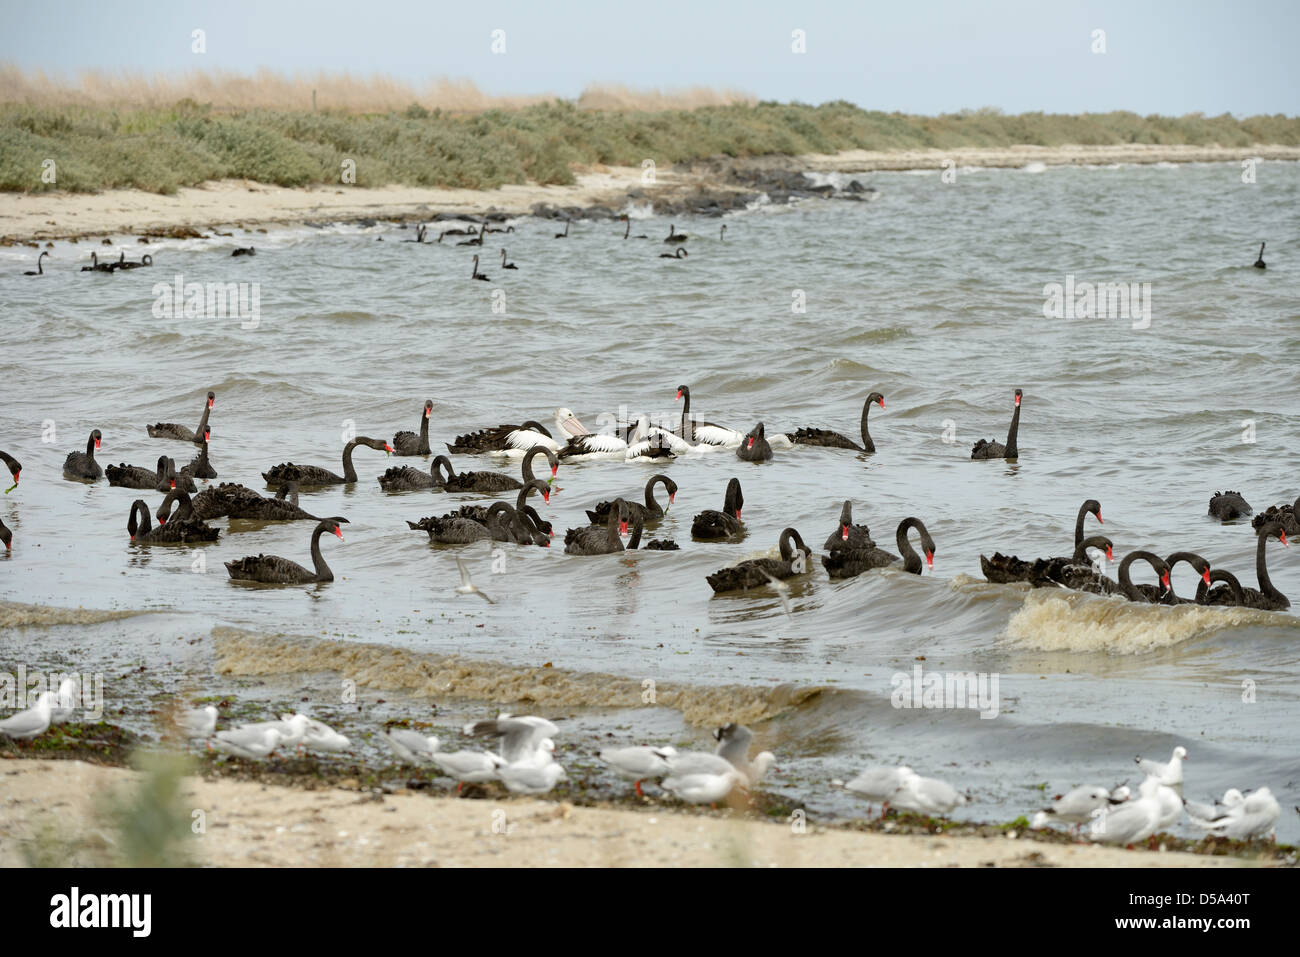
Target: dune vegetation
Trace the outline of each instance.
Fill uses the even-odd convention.
[[[324,109],[218,108],[187,98],[168,107],[155,106],[16,102],[0,103],[0,190],[30,192],[57,189],[77,192],[130,187],[163,194],[211,180],[239,178],[286,187],[340,183],[346,160],[354,161],[356,185],[489,188],[508,183],[573,183],[575,166],[615,165],[638,166],[648,157],[661,166],[716,156],[791,155],[852,149],[945,149],[1023,145],[1188,144],[1247,148],[1262,144],[1300,146],[1300,117],[1142,116],[1127,112],[1073,115],[1035,113],[1008,115],[989,109],[936,116],[921,116],[865,110],[841,100],[821,105],[737,102],[669,109],[587,108],[581,102],[559,100],[472,112],[430,109],[416,102],[403,109],[371,113]],[[46,159],[55,161],[55,183],[41,179]]]

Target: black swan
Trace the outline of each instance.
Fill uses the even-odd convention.
[[[255,248],[251,246],[244,248],[236,248],[231,252],[232,257],[249,256],[255,255]]]
[[[13,484],[4,491],[7,494],[18,485],[22,466],[16,459],[4,451],[0,451],[0,461],[3,461],[10,472],[13,479]]]
[[[169,513],[173,498],[179,498],[181,505],[175,518],[160,518],[160,525],[152,526],[147,504],[142,500],[134,500],[127,527],[132,542],[146,544],[185,544],[196,542],[217,541],[221,530],[208,525],[200,519],[193,517],[187,493],[172,490],[159,510],[165,517],[164,506]],[[138,515],[143,515],[143,522],[138,520]]]
[[[180,470],[180,474],[199,479],[212,479],[217,478],[218,474],[210,462],[208,441],[206,437],[211,433],[205,430],[204,437],[200,444],[199,452],[193,460]]]
[[[850,500],[844,500],[837,528],[828,538],[823,547],[827,550],[867,550],[875,547],[875,543],[870,536],[869,527],[864,524],[854,525],[852,519],[852,504]]]
[[[12,536],[11,530],[4,524],[3,520],[0,520],[0,540],[5,546],[6,551],[11,550]]]
[[[733,566],[721,569],[705,578],[715,593],[736,590],[746,590],[770,584],[770,578],[782,580],[807,572],[811,566],[808,560],[812,553],[794,528],[786,528],[781,533],[779,541],[780,559],[764,558],[743,561]],[[797,560],[795,548],[791,546],[792,538],[801,556]]]
[[[459,454],[474,454],[507,451],[511,449],[527,450],[536,444],[543,444],[555,451],[562,447],[545,427],[533,420],[528,420],[518,425],[504,424],[460,435],[445,445],[449,452]],[[572,423],[578,434],[588,434],[568,409],[558,409],[556,422]]]
[[[631,537],[626,547],[627,550],[681,550],[676,542],[670,539],[647,540],[643,545],[641,540],[645,524],[644,519],[636,519],[633,528]],[[633,506],[636,503],[628,503]]]
[[[25,271],[22,275],[29,276],[34,276],[43,275],[42,259],[49,255],[48,251],[42,251],[38,257],[38,269],[35,271]]]
[[[289,482],[279,489],[275,498],[267,498],[249,490],[251,496],[239,496],[235,501],[231,502],[227,513],[232,520],[265,521],[296,521],[301,520],[324,521],[321,517],[308,513],[299,507],[297,482]]]
[[[345,445],[342,455],[344,474],[340,476],[322,467],[311,465],[296,465],[292,462],[280,464],[261,474],[269,486],[277,488],[290,481],[297,481],[301,487],[308,487],[355,483],[359,480],[352,461],[353,450],[356,446],[363,445],[372,449],[389,453],[393,451],[392,446],[385,441],[366,437],[358,436]]]
[[[1274,521],[1280,524],[1289,536],[1300,538],[1300,497],[1294,503],[1269,506],[1265,511],[1255,516],[1251,525],[1257,530],[1264,525]]]
[[[83,479],[95,481],[103,476],[103,468],[95,461],[94,454],[95,450],[100,448],[102,436],[100,430],[94,429],[89,437],[85,452],[71,452],[67,455],[63,468],[64,477],[70,479]]]
[[[1266,542],[1270,537],[1279,539],[1284,546],[1288,545],[1285,531],[1280,524],[1274,522],[1262,526],[1257,533],[1258,540],[1256,559],[1256,571],[1259,588],[1243,588],[1243,602],[1246,607],[1265,610],[1284,610],[1290,607],[1290,603],[1286,596],[1273,586],[1266,567]]]
[[[398,431],[393,438],[392,445],[395,455],[402,456],[429,455],[431,451],[428,437],[429,423],[433,408],[433,402],[429,398],[424,405],[419,428],[419,433],[408,431]]]
[[[526,484],[536,481],[532,464],[534,458],[540,455],[546,457],[551,468],[553,478],[557,473],[559,460],[554,452],[541,446],[534,446],[522,459],[522,481],[498,472],[481,471],[455,472],[448,456],[439,456],[435,459],[433,467],[439,485],[451,492],[477,491],[490,493],[520,489]],[[549,501],[549,488],[546,498]]]
[[[1252,515],[1253,509],[1239,492],[1230,490],[1226,492],[1216,492],[1209,501],[1208,514],[1222,522],[1226,522]]]
[[[1018,458],[1017,436],[1021,410],[1022,390],[1018,387],[1014,393],[1015,408],[1010,427],[1008,432],[1006,445],[993,441],[981,439],[972,447],[971,460],[978,460],[1004,458],[1009,460]]]
[[[482,246],[484,242],[484,238],[486,227],[484,223],[479,230],[477,236],[467,241],[457,243],[458,246]],[[462,234],[469,234],[473,231],[468,231]],[[477,256],[475,260],[477,264]],[[477,275],[475,278],[479,278]]]
[[[1118,571],[1118,578],[1121,591],[1129,600],[1140,603],[1159,603],[1161,599],[1170,588],[1170,568],[1160,556],[1146,550],[1137,550],[1126,555],[1120,563]],[[1159,585],[1149,584],[1133,585],[1130,574],[1130,565],[1137,560],[1142,560],[1150,564],[1159,577]]]
[[[1111,594],[1119,591],[1119,584],[1098,572],[1088,558],[1087,551],[1094,548],[1103,552],[1108,561],[1113,561],[1113,542],[1105,536],[1098,535],[1084,539],[1077,544],[1073,556],[1036,560],[1027,580],[1035,587],[1045,587],[1058,586],[1098,594]]]
[[[81,267],[81,271],[87,271],[108,273],[112,273],[117,268],[117,264],[106,262],[102,263],[98,261],[96,252],[92,251],[91,257],[93,265]]]
[[[905,572],[920,575],[924,564],[911,545],[908,536],[910,530],[914,528],[918,531],[922,545],[926,565],[932,569],[936,546],[923,522],[917,517],[908,517],[899,523],[896,532],[896,544],[903,558],[877,547],[865,550],[851,550],[837,549],[822,558],[822,563],[832,580],[855,577],[870,569],[884,567],[903,560]]]
[[[400,241],[404,243],[414,243],[419,244],[423,243],[427,227],[425,225],[421,224],[417,226],[415,239],[404,239]]]
[[[565,553],[576,555],[595,555],[621,552],[625,550],[620,537],[628,532],[629,511],[625,500],[617,499],[609,511],[605,527],[589,526],[567,529],[565,537]]]
[[[642,234],[635,236],[630,236],[630,217],[625,214],[620,217],[626,224],[625,233],[622,239],[626,240],[630,238],[635,239],[647,239],[649,238],[646,234]]]
[[[565,228],[563,233],[558,233],[554,235],[554,238],[566,238],[569,234],[570,221],[566,219],[565,224]]]
[[[406,521],[411,530],[421,530],[426,532],[431,542],[446,544],[465,544],[486,539],[506,540],[509,536],[507,530],[507,514],[513,511],[507,503],[497,501],[487,510],[485,523],[456,514],[423,518],[416,522]]]
[[[1197,586],[1196,604],[1219,606],[1242,606],[1245,602],[1244,590],[1238,579],[1232,573],[1217,568],[1209,573],[1210,583],[1222,583],[1222,587],[1210,587],[1203,582]]]
[[[525,492],[522,488],[517,500],[516,509],[520,514],[521,521],[526,519],[532,526],[548,538],[554,537],[554,531],[552,523],[542,518],[533,506],[524,503]],[[448,514],[471,519],[486,526],[490,508],[483,505],[477,505],[467,504],[462,506],[453,513]],[[525,488],[530,490],[536,486],[525,486]]]
[[[1191,565],[1201,577],[1201,581],[1198,587],[1198,594],[1201,587],[1208,587],[1211,583],[1210,563],[1200,555],[1187,551],[1180,551],[1169,554],[1165,560],[1170,570],[1170,581],[1168,590],[1159,603],[1168,605],[1183,604],[1194,604],[1198,602],[1194,599],[1187,599],[1177,596],[1172,585],[1172,570],[1181,562],[1185,562]]]
[[[743,437],[741,444],[736,451],[737,457],[743,461],[762,462],[770,460],[773,456],[772,448],[765,436],[765,428],[763,423],[759,422],[752,430]]]
[[[517,270],[518,268],[516,264],[512,262],[507,262],[507,250],[503,248],[501,251],[501,269]]]
[[[147,254],[143,256],[141,261],[129,261],[125,260],[125,255],[123,250],[118,264],[118,268],[124,270],[130,270],[152,266],[152,257]]]
[[[1263,253],[1266,243],[1262,241],[1257,259],[1253,265],[1255,268],[1262,269],[1266,269],[1266,264],[1263,258]]]
[[[659,258],[674,259],[684,259],[688,257],[688,252],[685,248],[679,247],[672,253],[663,253],[659,254]]]
[[[206,404],[197,428],[193,431],[186,427],[175,423],[159,423],[146,427],[149,437],[181,440],[197,444],[210,437],[210,430],[208,426],[209,415],[214,403],[215,397],[214,392],[208,391],[206,399]]]
[[[194,515],[199,518],[209,520],[228,515],[233,509],[241,507],[243,503],[250,503],[263,500],[261,494],[238,483],[221,483],[220,485],[206,488],[193,497],[191,504]]]
[[[807,427],[788,434],[790,440],[793,444],[850,449],[874,454],[876,449],[868,430],[868,416],[871,405],[877,402],[882,410],[885,408],[884,396],[878,392],[872,392],[865,401],[861,416],[860,427],[863,444],[859,445],[840,433],[824,429]]]
[[[167,491],[174,487],[170,458],[164,455],[159,457],[156,470],[152,471],[146,468],[122,463],[105,467],[105,474],[110,486],[146,490],[156,490]]]
[[[683,243],[688,240],[688,235],[684,233],[680,234],[675,233],[675,224],[670,224],[670,235],[663,240],[664,243],[674,244]]]
[[[343,518],[329,518],[321,521],[312,532],[311,553],[314,565],[314,571],[282,557],[263,555],[245,557],[225,564],[231,579],[242,581],[276,584],[300,584],[333,581],[334,576],[321,554],[320,539],[325,532],[330,532],[343,539],[340,524],[348,521]]]
[[[994,583],[1009,583],[1023,581],[1032,581],[1040,576],[1045,563],[1055,561],[1063,563],[1072,563],[1073,557],[1058,557],[1033,561],[1024,561],[1013,555],[1005,555],[998,552],[990,559],[980,555],[981,570],[987,581]],[[1077,513],[1074,532],[1074,546],[1076,550],[1084,540],[1084,524],[1087,514],[1095,515],[1099,523],[1104,524],[1099,503],[1096,499],[1088,499],[1083,502]]]
[[[491,281],[487,275],[478,271],[479,258],[476,254],[473,258],[472,271],[472,279],[483,281]]]
[[[734,477],[729,480],[725,494],[723,511],[705,510],[695,516],[692,522],[691,533],[693,538],[708,540],[718,540],[738,538],[745,532],[741,516],[744,499],[739,479]]]
[[[629,501],[627,504],[632,521],[651,521],[662,518],[666,513],[666,509],[660,506],[654,496],[655,485],[662,483],[668,493],[669,506],[674,502],[678,486],[672,479],[663,474],[656,474],[647,481],[644,491],[645,505]],[[587,511],[587,516],[593,524],[602,524],[607,517],[613,503],[608,501],[601,501],[592,509]]]

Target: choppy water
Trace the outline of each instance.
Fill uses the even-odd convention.
[[[562,242],[553,224],[526,219],[485,253],[491,284],[469,281],[471,249],[400,244],[396,227],[275,230],[254,236],[255,259],[228,257],[248,237],[125,247],[154,254],[155,268],[107,276],[75,272],[92,247],[58,243],[47,279],[17,277],[33,250],[1,249],[0,446],[24,462],[23,484],[0,503],[16,545],[0,562],[0,599],[62,607],[166,612],[121,620],[63,623],[8,607],[0,647],[5,664],[141,662],[172,680],[221,689],[255,674],[303,687],[319,671],[350,673],[391,707],[452,693],[562,716],[591,736],[681,741],[730,716],[752,721],[781,761],[771,786],[806,800],[810,813],[847,813],[857,806],[824,784],[865,764],[901,760],[972,790],[971,818],[1008,819],[1042,800],[1034,785],[1137,783],[1131,757],[1187,746],[1189,797],[1269,784],[1286,810],[1278,837],[1300,838],[1300,621],[1295,614],[1147,607],[984,584],[977,556],[1000,549],[1028,557],[1068,552],[1078,503],[1098,497],[1116,551],[1193,549],[1253,586],[1254,537],[1248,522],[1221,527],[1205,515],[1211,492],[1239,488],[1257,509],[1296,498],[1300,285],[1294,265],[1300,165],[1267,162],[1249,187],[1235,165],[966,172],[949,186],[936,175],[874,174],[875,203],[817,202],[730,217],[724,245],[716,221],[690,221],[687,262],[660,261],[661,242],[623,241],[617,225],[578,222]],[[214,390],[212,461],[223,479],[262,488],[259,471],[286,459],[338,468],[343,429],[381,438],[416,426],[424,399],[434,399],[434,444],[476,427],[534,418],[550,424],[556,406],[570,406],[590,427],[602,411],[672,415],[677,384],[692,386],[693,411],[734,427],[824,425],[855,437],[863,398],[874,389],[888,398],[871,416],[876,455],[800,447],[758,467],[723,453],[683,457],[666,466],[681,492],[655,537],[676,537],[683,550],[585,558],[507,545],[504,573],[492,575],[486,543],[460,549],[497,605],[454,594],[456,550],[435,549],[404,523],[482,496],[381,493],[374,480],[388,465],[420,463],[358,449],[359,484],[303,494],[308,511],[347,515],[346,540],[323,546],[338,579],[328,586],[251,590],[228,582],[222,561],[267,551],[308,564],[309,522],[224,532],[198,575],[189,550],[129,545],[125,527],[133,491],[63,481],[61,462],[96,427],[105,435],[100,461],[150,466],[164,452],[187,462],[190,446],[148,439],[146,422],[196,423],[206,391]],[[769,548],[787,524],[817,547],[833,529],[843,498],[887,548],[902,517],[921,516],[939,546],[933,576],[884,571],[833,584],[820,569],[792,589],[792,618],[771,591],[713,598],[704,575]],[[916,666],[1000,674],[1001,714],[892,708],[891,677]],[[188,282],[260,282],[261,325],[246,330],[237,319],[155,319],[151,287],[181,273]],[[1044,319],[1044,286],[1074,280],[1152,284],[1150,329],[1123,319]],[[563,466],[546,516],[561,530],[584,521],[583,509],[619,493],[633,498],[659,466],[601,462]],[[729,476],[742,478],[748,539],[740,546],[689,542],[690,516],[719,506]],[[1025,389],[1018,463],[968,461],[975,438],[1005,439],[1013,387]],[[1300,559],[1274,542],[1267,554],[1274,583],[1300,603]],[[641,705],[645,678],[665,689],[658,709]],[[1269,239],[1267,272],[1251,268],[1260,238]],[[516,466],[461,456],[458,469]],[[668,223],[652,218],[634,225],[658,239]],[[1190,595],[1196,579],[1184,564],[1174,583]],[[503,244],[519,271],[494,267]],[[794,290],[805,292],[807,313],[791,312]]]

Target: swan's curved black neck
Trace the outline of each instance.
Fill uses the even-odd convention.
[[[1015,409],[1008,433],[1006,442],[1005,459],[1011,459],[1018,458],[1017,437],[1021,411],[1021,393],[1017,390]]]
[[[918,530],[923,548],[928,556],[935,552],[935,546],[924,524],[918,517],[907,517],[899,524],[896,534],[896,544],[904,561],[904,571],[915,574],[920,574],[923,566],[922,560],[911,545],[909,538],[909,531],[913,528]]]
[[[321,552],[320,541],[322,534],[327,531],[334,532],[335,523],[327,521],[321,521],[313,532],[311,543],[311,551],[316,579],[323,582],[333,581],[334,577]]]

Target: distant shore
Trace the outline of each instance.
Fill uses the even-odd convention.
[[[801,831],[788,822],[742,818],[729,811],[692,811],[672,806],[634,808],[576,806],[568,802],[527,799],[474,799],[326,784],[310,789],[207,776],[185,778],[181,791],[186,823],[201,810],[204,830],[184,846],[193,863],[218,867],[399,866],[803,867],[919,866],[1220,867],[1252,866],[1248,859],[1177,852],[1130,851],[1088,844],[1050,843],[1002,833],[987,836],[871,833],[806,821]],[[0,867],[25,866],[35,857],[48,864],[93,863],[74,858],[105,845],[103,810],[108,795],[121,794],[141,780],[140,772],[78,761],[21,759],[0,761],[6,796],[5,814],[0,821]],[[60,847],[75,859],[58,858]]]
[[[0,193],[0,241],[7,245],[59,239],[97,240],[127,237],[209,235],[216,229],[245,231],[318,222],[399,221],[428,222],[437,217],[511,217],[539,213],[553,218],[612,217],[628,206],[652,204],[656,212],[721,214],[736,208],[771,182],[784,186],[801,171],[860,173],[953,167],[1017,168],[1038,162],[1046,166],[1212,162],[1238,162],[1250,156],[1269,161],[1300,161],[1300,146],[1233,147],[1135,144],[1131,145],[1041,147],[1037,146],[963,148],[947,150],[850,150],[836,153],[706,160],[658,170],[653,184],[646,184],[640,167],[602,166],[575,169],[573,185],[510,184],[484,190],[393,186],[372,188],[339,185],[287,188],[241,180],[220,180],[166,195],[131,189],[87,192]]]

